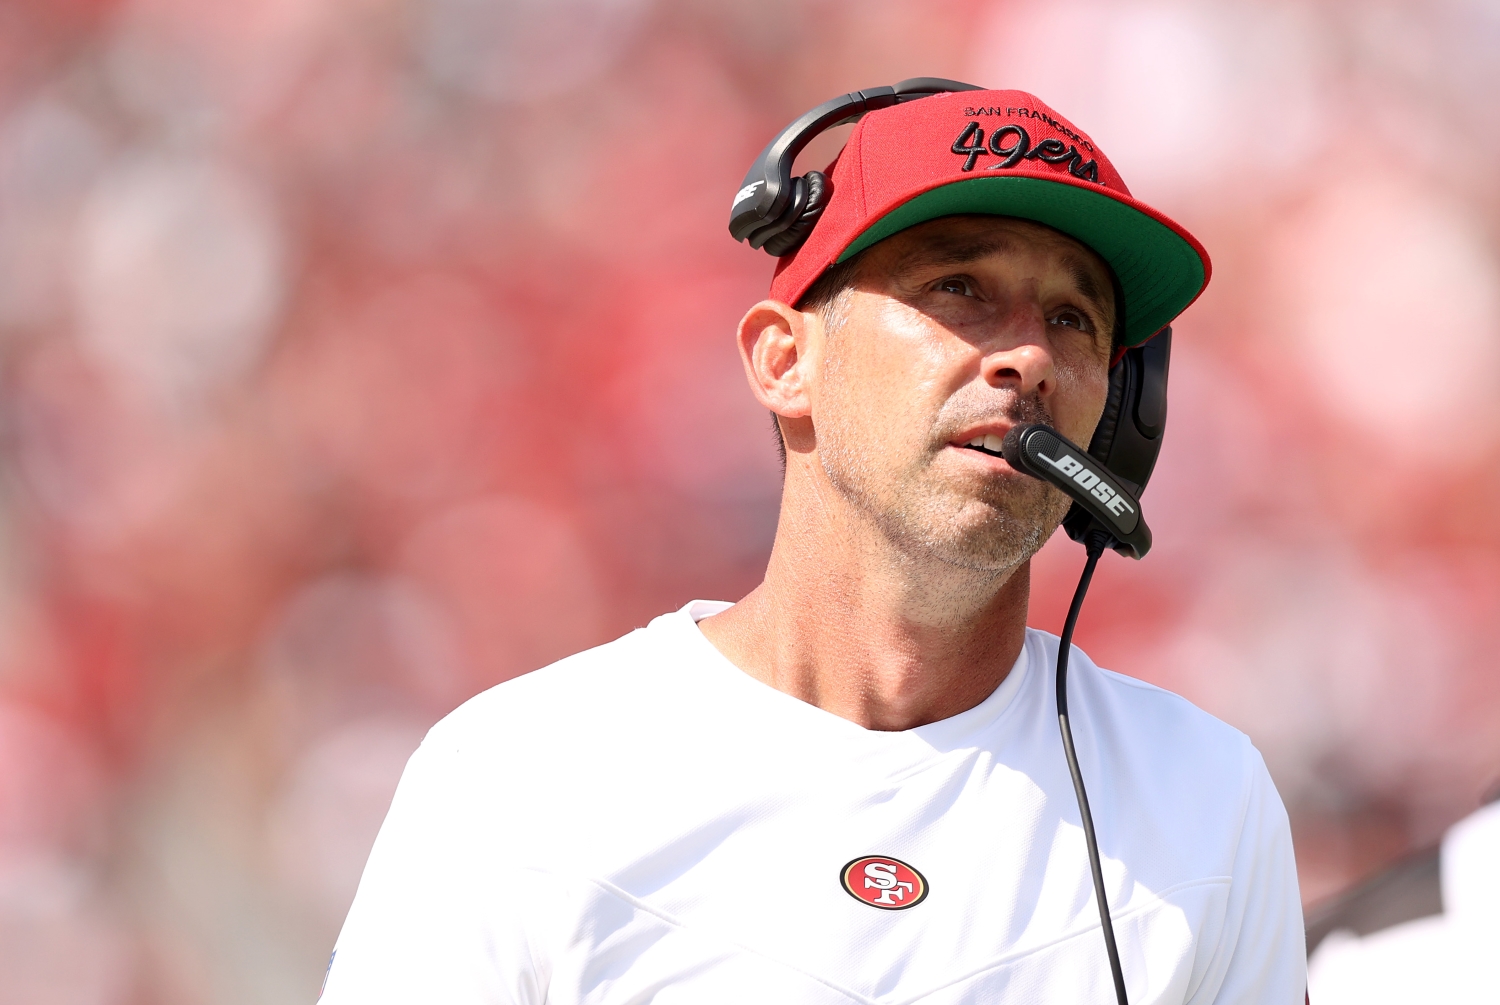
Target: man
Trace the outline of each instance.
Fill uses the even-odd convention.
[[[619,640],[487,691],[435,726],[408,766],[335,951],[324,1000],[345,1003],[597,1003],[1108,1002],[1114,997],[1074,795],[1059,740],[1051,674],[1057,638],[1026,628],[1029,560],[1057,527],[1069,504],[1054,488],[1012,470],[998,454],[999,438],[1016,423],[1042,421],[1084,444],[1102,414],[1114,353],[1160,329],[1202,290],[1208,261],[1182,229],[1134,201],[1094,142],[1028,93],[979,91],[931,97],[868,114],[853,131],[832,175],[832,196],[805,245],[781,259],[770,295],[746,313],[737,335],[752,393],[775,415],[787,458],[780,524],[764,582],[737,605],[697,601]],[[1070,691],[1080,762],[1091,792],[1105,884],[1131,1002],[1292,1003],[1304,997],[1301,911],[1285,813],[1260,759],[1245,737],[1169,693],[1104,670],[1075,652]]]

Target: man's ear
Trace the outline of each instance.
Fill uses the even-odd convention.
[[[752,391],[759,403],[780,417],[787,419],[806,418],[812,412],[808,384],[809,357],[814,342],[821,334],[822,319],[819,315],[799,311],[779,301],[764,300],[751,307],[739,324],[737,337],[739,350]]]

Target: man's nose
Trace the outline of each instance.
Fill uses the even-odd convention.
[[[1008,335],[1000,340],[998,347],[991,348],[981,360],[981,375],[990,386],[1012,390],[1022,395],[1038,394],[1045,397],[1053,390],[1056,382],[1055,362],[1050,341],[1046,336],[1045,321],[1037,318],[1015,326]]]

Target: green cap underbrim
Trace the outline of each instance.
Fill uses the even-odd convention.
[[[836,261],[843,262],[881,240],[917,224],[941,217],[964,214],[991,214],[1031,220],[1052,227],[1091,248],[1113,268],[1125,299],[1125,330],[1121,340],[1127,347],[1142,343],[1174,319],[1202,290],[1205,280],[1205,265],[1193,245],[1170,227],[1134,207],[1093,190],[1035,178],[1016,176],[990,176],[961,180],[924,192],[894,208],[863,231]]]

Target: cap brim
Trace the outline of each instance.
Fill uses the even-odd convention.
[[[1070,236],[1097,252],[1114,270],[1126,301],[1124,345],[1141,344],[1170,322],[1200,294],[1207,282],[1209,265],[1206,253],[1184,230],[1139,203],[1097,190],[1053,180],[1011,175],[973,177],[940,185],[906,200],[872,222],[836,259],[840,263],[883,239],[922,222],[946,216],[966,214],[991,214],[1034,220]]]

